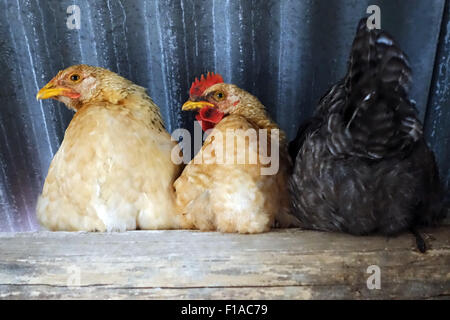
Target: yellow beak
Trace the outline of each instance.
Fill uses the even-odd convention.
[[[67,88],[55,86],[52,82],[47,83],[42,89],[40,89],[36,96],[36,99],[45,99],[52,98],[52,97],[64,95],[68,90]]]
[[[191,101],[190,100],[183,104],[182,109],[184,111],[191,110],[195,110],[200,109],[207,106],[212,107],[214,107],[214,104],[204,101],[199,101],[197,102]]]

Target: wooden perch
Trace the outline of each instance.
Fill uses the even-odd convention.
[[[349,235],[287,229],[256,235],[205,233],[194,231],[138,231],[122,233],[82,233],[48,232],[9,234],[0,234],[0,299],[40,298],[105,298],[120,299],[124,298],[223,299],[322,299],[445,298],[450,298],[450,225],[424,231],[425,237],[431,247],[425,255],[416,250],[414,237],[407,233],[395,238],[373,236],[367,237],[354,237]],[[381,273],[381,288],[369,290],[366,281],[372,275],[366,271],[371,264],[379,266]]]

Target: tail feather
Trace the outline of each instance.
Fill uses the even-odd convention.
[[[328,144],[331,151],[336,154],[347,154],[375,159],[390,157],[409,150],[412,145],[422,136],[422,127],[417,118],[417,112],[413,103],[408,97],[409,85],[411,81],[411,70],[406,56],[400,49],[390,35],[380,30],[369,30],[366,25],[366,18],[360,21],[352,47],[349,62],[348,72],[343,81],[333,87],[321,101],[318,111],[328,113],[328,129],[329,135]]]

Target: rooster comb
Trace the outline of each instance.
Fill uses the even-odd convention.
[[[196,80],[192,83],[192,85],[190,89],[190,96],[201,96],[206,89],[215,84],[224,82],[222,76],[218,74],[214,74],[213,72],[208,72],[207,76],[205,78],[203,74],[202,74],[199,81],[198,77],[194,79]]]

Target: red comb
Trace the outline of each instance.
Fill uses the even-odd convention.
[[[190,89],[190,96],[201,96],[206,89],[215,84],[224,82],[222,76],[218,74],[214,74],[213,72],[208,72],[206,79],[202,74],[199,81],[197,78],[196,78],[192,85]]]

